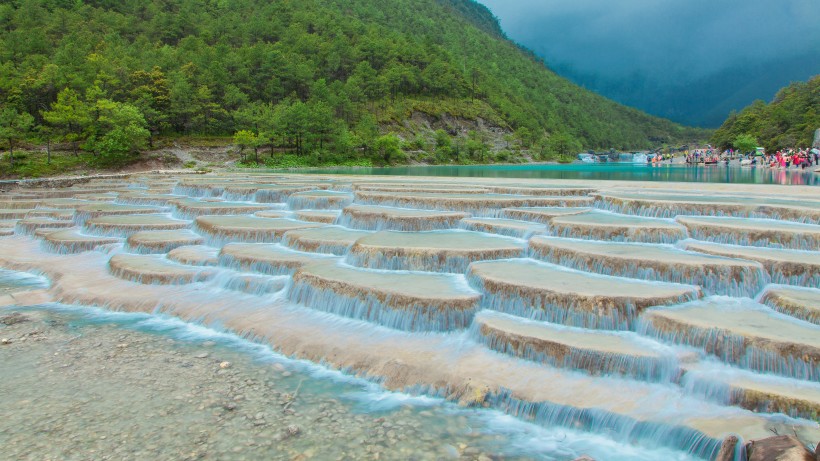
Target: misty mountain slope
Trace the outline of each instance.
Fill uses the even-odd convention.
[[[294,1],[232,0],[69,1],[57,0],[23,0],[0,5],[0,101],[33,115],[35,125],[44,124],[42,112],[51,108],[62,90],[71,89],[82,102],[115,101],[133,105],[142,112],[152,132],[222,136],[243,129],[260,129],[248,114],[269,111],[279,143],[297,146],[302,151],[326,149],[343,154],[372,141],[374,121],[384,129],[397,126],[420,112],[433,119],[444,117],[483,121],[508,132],[528,133],[534,139],[557,132],[567,133],[588,148],[636,148],[700,138],[702,133],[618,104],[582,89],[549,71],[540,60],[506,39],[490,11],[471,0],[312,0]]]
[[[757,99],[770,100],[779,89],[794,81],[804,81],[820,72],[820,3],[815,0],[787,0],[776,2],[769,0],[672,0],[660,2],[641,0],[623,0],[616,2],[604,0],[480,0],[498,16],[508,36],[541,55],[555,71],[584,87],[623,103],[685,124],[718,127],[731,110],[739,110]]]

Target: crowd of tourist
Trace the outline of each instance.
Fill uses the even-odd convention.
[[[731,160],[739,159],[742,165],[752,165],[783,169],[792,167],[805,169],[812,166],[820,165],[820,149],[794,148],[779,150],[774,153],[766,153],[761,151],[744,153],[729,149],[719,153],[712,147],[685,152],[685,160],[687,164],[717,164],[723,161],[728,165]]]

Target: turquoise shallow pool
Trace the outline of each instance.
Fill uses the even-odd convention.
[[[432,176],[508,178],[615,180],[728,183],[810,185],[820,185],[820,174],[813,173],[812,169],[800,170],[774,170],[766,168],[748,167],[665,165],[655,167],[625,163],[619,164],[575,164],[565,165],[543,164],[506,165],[450,166],[409,166],[378,168],[347,168],[343,167],[295,170],[287,170],[294,173],[377,175]]]

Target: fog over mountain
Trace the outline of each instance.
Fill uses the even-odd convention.
[[[544,58],[549,67],[579,84],[625,104],[687,124],[714,127],[719,125],[730,111],[743,108],[755,99],[771,100],[778,89],[793,81],[803,80],[820,73],[820,0],[479,0],[498,16],[507,35]]]

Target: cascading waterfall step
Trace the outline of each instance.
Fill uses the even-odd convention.
[[[642,315],[638,331],[657,339],[700,348],[726,362],[748,369],[806,380],[820,381],[820,326],[799,320],[777,312],[748,298],[732,298],[716,296],[685,304],[648,310]]]
[[[289,278],[285,276],[269,276],[250,274],[231,274],[224,277],[220,284],[223,288],[243,293],[259,296],[267,295],[279,292],[286,288]]]
[[[128,192],[119,195],[116,200],[117,203],[125,204],[138,205],[170,206],[172,201],[184,199],[186,196],[171,194],[152,194],[141,192]]]
[[[587,196],[597,191],[596,189],[582,186],[546,185],[548,186],[487,186],[494,193],[503,194],[545,196]]]
[[[38,208],[74,210],[84,206],[92,206],[96,203],[85,200],[83,200],[72,198],[53,198],[42,201]]]
[[[475,262],[469,266],[468,277],[472,284],[484,292],[482,307],[523,317],[572,326],[602,329],[628,329],[634,326],[638,315],[648,307],[675,304],[699,298],[701,294],[700,287],[662,282],[653,282],[587,273],[529,259],[513,259],[509,260]]]
[[[16,227],[16,231],[22,234],[32,235],[38,229],[63,229],[72,227],[76,224],[71,220],[64,220],[42,217],[28,217],[17,222]]]
[[[29,210],[34,209],[41,205],[41,203],[44,201],[40,199],[23,199],[19,200],[0,200],[0,210],[9,210],[22,209]]]
[[[289,218],[292,214],[292,212],[283,210],[265,210],[263,211],[259,211],[253,214],[253,216],[264,218]]]
[[[362,269],[336,263],[306,264],[294,274],[289,296],[291,300],[313,308],[342,316],[365,320],[396,329],[411,331],[443,331],[466,328],[472,320],[481,295],[472,289],[461,275]]]
[[[362,205],[356,204],[344,208],[338,222],[344,226],[358,229],[373,230],[420,231],[432,230],[449,229],[458,227],[458,223],[461,219],[471,216],[467,213],[456,211],[446,211],[426,210],[369,205]]]
[[[196,229],[206,235],[219,241],[233,241],[267,243],[279,241],[286,232],[293,230],[324,227],[320,224],[282,218],[265,218],[254,216],[229,216],[201,216],[195,219]]]
[[[253,201],[261,203],[278,203],[287,201],[288,197],[295,193],[313,190],[314,186],[304,185],[258,184],[245,184],[241,185],[228,185],[223,188],[223,194],[228,200],[249,201]]]
[[[820,289],[801,288],[786,286],[770,285],[766,290],[761,297],[761,302],[777,311],[814,324],[820,325]]]
[[[465,218],[460,221],[460,227],[466,230],[491,233],[519,238],[528,238],[535,234],[542,234],[548,232],[548,228],[545,224],[535,223],[527,221],[498,218]]]
[[[91,233],[110,236],[127,237],[135,233],[143,231],[168,230],[177,230],[189,228],[192,224],[191,221],[175,219],[165,214],[140,214],[138,215],[111,215],[88,219],[85,223],[85,230]]]
[[[302,267],[306,265],[330,259],[337,260],[338,258],[326,255],[296,251],[277,244],[251,243],[232,243],[224,246],[219,255],[221,265],[236,269],[256,272],[269,275],[290,275]]]
[[[810,287],[820,287],[820,251],[807,251],[720,244],[696,241],[681,242],[684,249],[701,253],[755,261],[760,262],[766,268],[774,283]]]
[[[289,208],[294,210],[307,209],[328,209],[339,210],[353,203],[353,194],[345,192],[322,190],[317,191],[312,191],[298,192],[290,195],[287,201]]]
[[[195,245],[191,246],[183,246],[175,248],[168,252],[167,258],[181,264],[196,266],[216,266],[219,262],[219,257],[220,249],[213,247],[201,245]]]
[[[693,238],[718,243],[793,249],[815,251],[820,250],[820,225],[789,222],[766,219],[694,216],[678,216],[675,220],[685,226]]]
[[[460,211],[479,216],[490,216],[497,215],[502,208],[519,207],[560,206],[576,207],[593,205],[593,198],[585,196],[546,196],[495,194],[456,194],[414,193],[392,193],[357,191],[355,195],[356,201],[362,204],[438,210]]]
[[[591,240],[559,238],[546,236],[534,236],[529,241],[530,255],[536,259],[580,270],[608,275],[699,285],[708,294],[717,294],[753,297],[769,282],[769,276],[762,264],[758,262],[686,251],[669,245],[612,242]]]
[[[105,216],[118,215],[153,214],[159,214],[167,211],[160,207],[149,206],[131,205],[108,203],[96,203],[98,204],[84,205],[76,208],[74,220],[78,225],[82,225],[87,221],[91,219]]]
[[[26,217],[47,217],[60,220],[73,220],[74,213],[74,209],[57,209],[39,208],[29,212]]]
[[[692,361],[697,359],[697,354],[676,352],[672,348],[630,332],[611,332],[570,327],[543,322],[539,322],[489,311],[477,313],[471,328],[473,337],[486,346],[496,351],[555,366],[583,371],[593,375],[615,374],[653,381],[671,381],[680,373],[680,361]]]
[[[560,216],[573,215],[587,213],[593,209],[589,207],[515,207],[511,208],[504,208],[501,213],[502,217],[510,219],[529,221],[544,224],[549,224],[553,218]]]
[[[13,219],[17,219],[17,220],[26,218],[29,212],[33,211],[33,209],[4,209],[0,208],[0,219],[5,220]]]
[[[38,229],[35,233],[36,236],[43,235],[44,241],[44,245],[51,251],[56,253],[65,254],[78,253],[87,251],[91,251],[99,247],[123,242],[122,238],[99,236],[94,236],[82,234],[76,227],[63,230],[45,229]]]
[[[670,220],[618,214],[598,211],[592,211],[587,213],[558,216],[550,220],[551,230],[554,235],[571,238],[580,238],[596,240],[607,240],[619,242],[670,243],[686,238],[686,229],[681,225]]]
[[[670,218],[680,215],[711,216],[727,216],[757,218],[770,218],[801,222],[820,223],[820,203],[803,200],[780,199],[766,196],[743,197],[723,195],[706,195],[656,192],[604,192],[591,194],[597,199],[596,206],[616,212],[663,218]]]
[[[513,258],[523,256],[526,244],[522,240],[476,232],[460,230],[448,230],[444,231],[412,232],[382,231],[360,239],[351,247],[346,260],[354,265],[369,268],[399,270],[413,270],[463,273],[473,261]]]
[[[764,413],[782,413],[795,417],[817,420],[820,416],[820,383],[757,373],[729,366],[721,363],[703,362],[695,362],[682,364],[683,373],[679,384],[690,393],[701,396],[725,405],[736,405],[749,410]]]
[[[490,189],[483,187],[456,186],[437,184],[411,184],[407,185],[395,184],[358,184],[353,187],[353,191],[376,192],[405,193],[433,193],[482,194],[491,193]]]
[[[313,222],[327,224],[334,224],[341,214],[341,210],[298,210],[294,212],[296,219],[309,222]]]
[[[200,245],[204,243],[204,238],[198,234],[188,229],[180,229],[176,230],[141,231],[133,234],[127,238],[128,250],[144,253],[166,253],[177,247],[196,245]]]
[[[130,281],[143,284],[174,285],[185,284],[208,280],[214,276],[213,270],[196,267],[186,266],[169,260],[163,255],[118,254],[111,257],[109,264],[110,271],[114,276]]]
[[[238,202],[200,200],[192,199],[183,199],[170,202],[175,209],[174,213],[180,217],[187,219],[191,219],[202,216],[211,215],[245,215],[269,209],[272,207],[266,204],[258,204]]]
[[[291,230],[285,233],[282,240],[284,245],[300,251],[318,253],[327,253],[340,256],[346,254],[352,245],[362,238],[374,234],[370,231],[353,230],[338,226],[329,226],[325,227]]]

